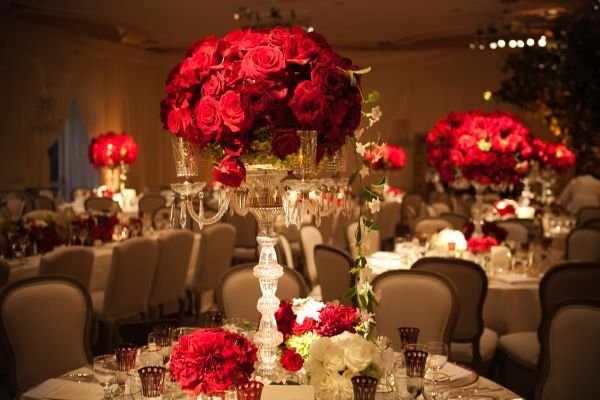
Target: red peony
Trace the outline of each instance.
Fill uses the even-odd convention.
[[[289,348],[282,353],[280,360],[280,362],[283,368],[288,371],[293,372],[300,370],[303,367],[304,361],[301,355],[297,353],[295,349]]]
[[[485,236],[483,237],[473,237],[467,240],[467,250],[473,253],[477,253],[486,252],[490,251],[492,246],[498,246],[498,241],[494,238],[490,236]]]
[[[292,334],[292,330],[294,326],[296,317],[292,310],[292,306],[290,302],[285,300],[281,300],[279,309],[275,313],[275,318],[277,325],[278,330],[283,334],[285,340],[288,336]]]
[[[320,312],[319,319],[320,317],[319,325],[316,331],[319,335],[329,337],[337,335],[345,331],[353,333],[359,315],[358,310],[353,307],[336,304],[332,303],[328,303]]]
[[[258,155],[274,157],[268,161],[285,158],[295,147],[293,136],[277,137],[281,129],[319,130],[318,149],[334,154],[360,124],[362,98],[359,90],[360,76],[353,83],[348,71],[358,69],[350,60],[335,54],[323,36],[313,32],[307,33],[298,27],[278,28],[234,30],[221,39],[210,36],[193,43],[185,54],[185,58],[169,72],[166,84],[166,94],[160,105],[160,116],[164,127],[174,134],[196,145],[201,149],[210,148],[204,154],[213,164],[220,164],[225,157],[236,154],[241,161],[254,159]],[[240,179],[228,179],[228,183],[241,183]],[[217,174],[228,178],[228,174]]]
[[[183,390],[193,390],[195,394],[206,393],[227,389],[233,385],[248,382],[254,369],[254,364],[257,360],[257,348],[243,336],[217,328],[201,329],[191,334],[180,337],[179,342],[173,346],[170,364],[171,374]]]
[[[88,151],[88,155],[90,162],[95,168],[104,167],[114,168],[118,166],[122,163],[130,165],[136,160],[139,148],[138,144],[134,140],[131,136],[125,133],[118,134],[113,132],[108,132],[92,139]]]
[[[240,162],[238,158],[229,155],[222,159],[218,166],[213,167],[212,174],[215,179],[225,185],[233,187],[238,187],[245,178],[246,172],[244,165]]]

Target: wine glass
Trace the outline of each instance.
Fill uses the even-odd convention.
[[[439,373],[429,373],[424,376],[423,381],[423,387],[422,392],[425,400],[444,400],[448,399],[450,392],[450,377],[446,374],[437,372]]]
[[[446,343],[432,341],[427,343],[427,347],[429,355],[428,363],[430,369],[434,371],[435,374],[439,373],[447,362],[448,354],[448,347]]]
[[[21,264],[25,264],[26,251],[30,244],[30,240],[28,235],[26,234],[22,234],[24,235],[19,235],[18,240],[18,244],[20,251]]]
[[[112,399],[111,386],[117,382],[117,375],[118,369],[115,354],[110,354],[108,355],[104,355],[96,356],[93,360],[93,374],[98,383],[101,385],[104,391],[104,399]]]
[[[139,359],[141,366],[163,366],[164,360],[162,350],[160,347],[153,345],[147,345],[149,346],[144,346],[140,348]]]
[[[407,378],[407,391],[412,397],[412,399],[416,399],[422,390],[423,382],[423,377],[427,369],[428,355],[428,349],[426,345],[422,344],[406,344],[403,351]]]

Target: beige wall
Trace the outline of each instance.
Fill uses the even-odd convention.
[[[41,94],[39,65],[50,87],[50,94],[57,98],[59,115],[66,120],[71,99],[76,97],[90,136],[110,130],[125,131],[133,135],[140,145],[140,154],[130,173],[129,184],[138,189],[148,186],[154,187],[173,180],[174,175],[167,133],[162,130],[159,119],[159,102],[163,94],[165,77],[168,70],[178,60],[178,56],[152,53],[128,47],[75,36],[65,32],[0,17],[0,119],[3,129],[0,135],[0,184],[20,182],[27,186],[48,186],[48,163],[44,148],[35,141],[27,125],[35,99]],[[502,53],[451,49],[435,51],[407,52],[375,52],[345,53],[361,66],[372,66],[373,70],[365,78],[365,91],[380,90],[383,118],[377,127],[386,141],[403,145],[409,156],[409,163],[403,171],[390,175],[391,184],[408,188],[413,186],[414,163],[417,135],[426,133],[438,119],[442,118],[450,111],[463,111],[475,108],[490,110],[499,105],[482,101],[482,91],[498,88],[501,77]],[[531,116],[523,115],[526,121],[532,122]],[[541,123],[531,125],[539,131]]]

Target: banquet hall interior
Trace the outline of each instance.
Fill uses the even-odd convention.
[[[600,0],[461,0],[439,1],[381,0],[174,0],[0,0],[0,14],[0,212],[0,399],[341,399],[592,399],[600,393],[596,364],[600,350]]]

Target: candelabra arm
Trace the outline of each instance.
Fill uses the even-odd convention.
[[[214,223],[220,220],[227,210],[228,208],[231,197],[231,189],[227,187],[225,196],[219,207],[218,212],[213,216],[209,218],[204,218],[203,198],[203,194],[201,191],[198,195],[199,199],[199,208],[198,212],[194,209],[192,201],[189,197],[185,203],[186,208],[191,218],[199,225],[200,229],[205,225],[209,225]]]

